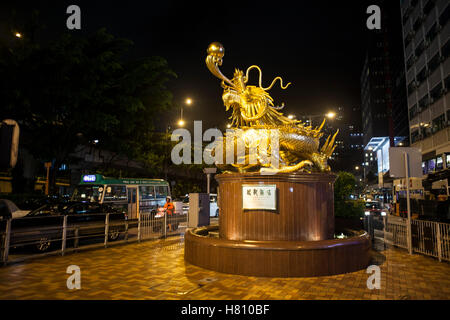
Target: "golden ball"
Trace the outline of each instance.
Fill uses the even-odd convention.
[[[209,45],[207,50],[207,54],[215,57],[222,58],[224,55],[224,48],[222,44],[218,42],[214,42]]]

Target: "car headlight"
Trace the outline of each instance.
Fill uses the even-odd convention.
[[[365,211],[365,215],[368,216],[370,215],[370,211]]]

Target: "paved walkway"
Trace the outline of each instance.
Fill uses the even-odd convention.
[[[324,277],[308,278],[272,278],[237,276],[210,271],[185,263],[183,257],[183,238],[178,237],[168,240],[151,241],[83,252],[61,256],[48,257],[0,268],[0,299],[220,299],[355,299],[450,299],[450,264],[417,254],[409,256],[405,250],[394,248],[373,252],[373,263],[381,266],[381,290],[369,290],[365,284],[369,275],[363,270],[348,274]],[[73,263],[81,268],[81,290],[67,290],[66,281],[69,276],[66,272],[66,268]]]

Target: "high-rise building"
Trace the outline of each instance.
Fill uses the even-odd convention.
[[[378,151],[381,145],[385,146],[387,141],[389,146],[408,146],[409,129],[405,77],[403,62],[402,29],[398,18],[400,11],[398,4],[394,7],[391,1],[380,1],[381,13],[381,30],[367,30],[367,51],[361,75],[361,107],[364,148],[363,165],[367,176],[377,175],[380,168],[378,156]]]
[[[408,100],[407,99],[411,146],[421,149],[424,174],[450,167],[450,96],[447,91],[450,86],[450,61],[449,57],[450,47],[450,26],[448,22],[450,14],[449,0],[400,0],[402,21],[405,69]]]

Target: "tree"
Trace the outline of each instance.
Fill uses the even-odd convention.
[[[338,201],[344,201],[348,200],[355,188],[356,180],[353,174],[349,173],[350,172],[340,171],[334,185],[334,192],[335,202]]]
[[[124,62],[123,56],[130,49],[132,42],[125,39],[117,39],[102,29],[89,37],[81,37],[65,34],[58,40],[46,46],[24,41],[12,48],[3,44],[0,49],[0,71],[3,76],[0,82],[0,96],[4,104],[0,115],[4,118],[12,118],[18,120],[25,132],[21,140],[21,145],[30,151],[35,158],[42,161],[52,161],[54,169],[70,161],[70,155],[79,144],[87,144],[98,139],[98,147],[133,158],[140,157],[152,162],[158,159],[151,158],[149,150],[156,144],[153,129],[157,115],[170,108],[172,96],[164,85],[176,75],[169,69],[167,61],[159,56]],[[53,183],[56,170],[52,170]]]
[[[353,174],[348,172],[340,171],[334,185],[334,201],[335,217],[346,217],[351,218],[360,217],[364,209],[364,205],[360,201],[350,200],[350,195],[354,192],[355,188],[356,180]]]

